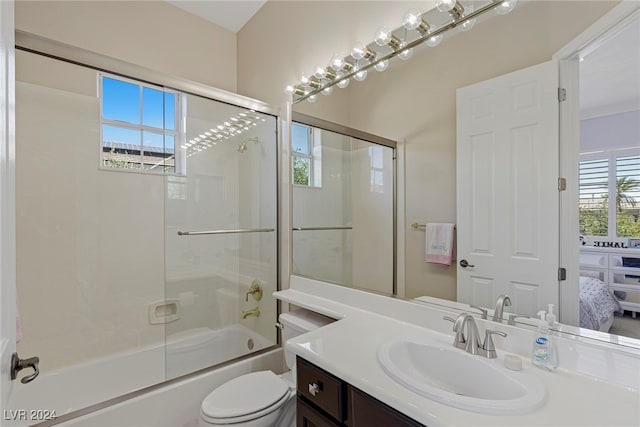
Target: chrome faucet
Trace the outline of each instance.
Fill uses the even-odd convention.
[[[501,323],[505,306],[512,306],[511,301],[509,295],[503,294],[498,297],[492,320]]]
[[[446,316],[442,319],[454,322],[453,331],[456,333],[453,345],[473,355],[479,355],[488,358],[497,358],[497,353],[493,342],[492,335],[496,334],[506,338],[507,333],[486,329],[484,343],[479,340],[479,332],[474,318],[470,314],[462,312],[455,320]],[[466,335],[465,332],[465,325],[466,327]]]
[[[247,319],[249,317],[259,317],[261,313],[259,307],[258,308],[257,306],[252,309],[248,310],[242,312],[242,317],[243,319]]]

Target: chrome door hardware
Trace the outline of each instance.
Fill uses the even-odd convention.
[[[25,359],[20,359],[17,353],[12,353],[10,373],[11,380],[15,380],[19,371],[26,368],[31,368],[35,371],[30,375],[26,376],[21,379],[21,383],[26,384],[34,380],[39,374],[39,357],[33,357]]]
[[[461,267],[465,268],[468,267],[475,267],[475,265],[469,264],[467,260],[465,259],[461,259],[459,263]]]

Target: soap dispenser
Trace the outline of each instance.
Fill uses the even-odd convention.
[[[544,368],[550,371],[554,371],[558,366],[557,358],[553,344],[552,337],[550,334],[549,325],[546,319],[546,312],[543,310],[537,313],[540,317],[538,328],[532,350],[532,363],[537,366]]]
[[[548,324],[550,328],[552,328],[556,326],[556,317],[554,313],[554,304],[548,304],[548,311],[546,315],[546,321]]]

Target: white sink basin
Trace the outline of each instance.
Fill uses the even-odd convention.
[[[384,371],[395,381],[414,392],[438,402],[461,409],[488,414],[521,414],[535,410],[543,404],[546,392],[540,380],[525,371],[512,371],[505,368],[501,358],[492,359],[471,355],[439,340],[421,337],[419,338],[397,338],[381,346],[378,352],[378,360]]]

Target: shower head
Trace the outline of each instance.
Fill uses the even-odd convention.
[[[238,153],[244,153],[248,150],[247,144],[248,142],[252,142],[255,144],[259,144],[260,142],[258,137],[251,137],[241,142],[237,149]]]

